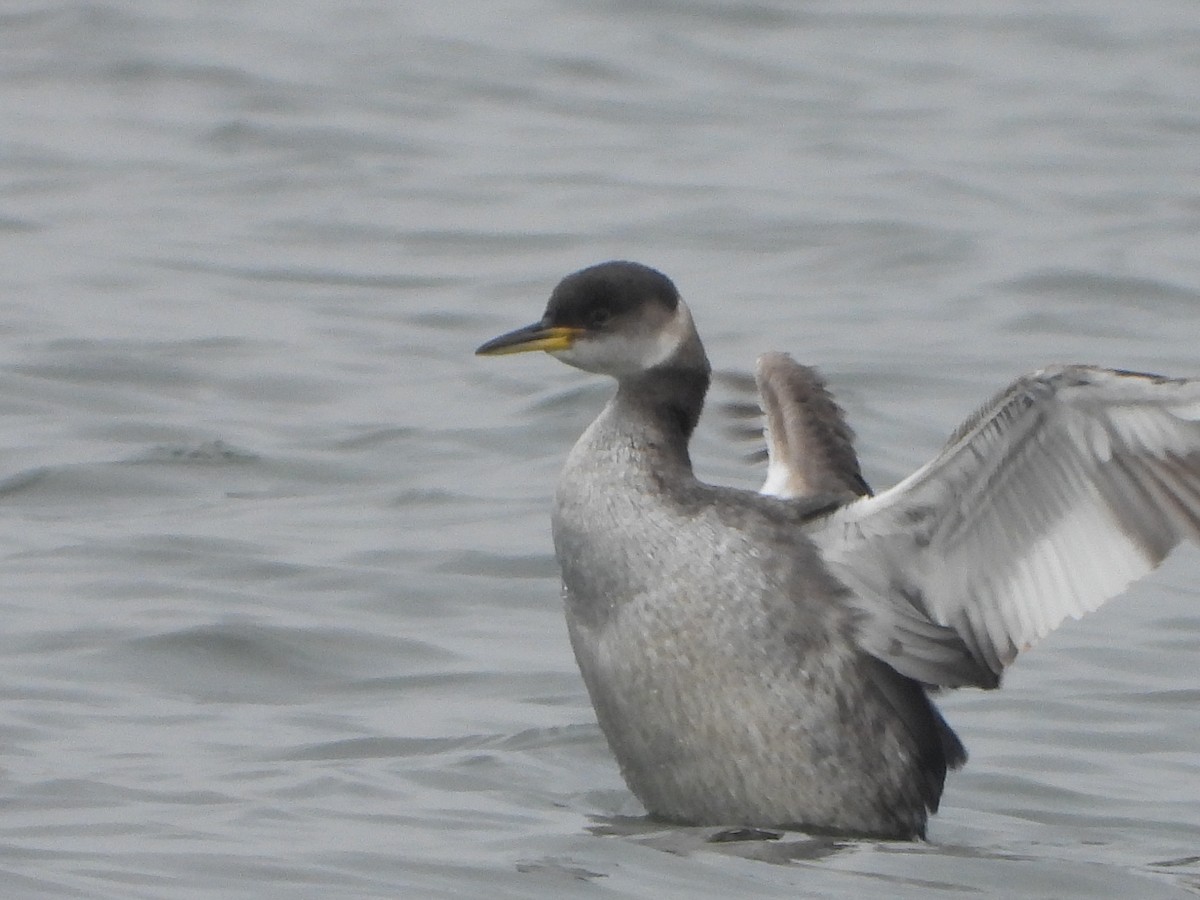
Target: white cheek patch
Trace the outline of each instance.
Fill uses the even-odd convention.
[[[694,329],[690,312],[681,299],[672,314],[658,327],[636,335],[608,334],[596,337],[583,337],[567,350],[549,352],[562,362],[587,371],[619,377],[636,374],[667,362],[680,350]]]
[[[673,314],[656,334],[656,340],[649,342],[654,344],[643,357],[643,369],[652,368],[668,361],[678,353],[694,330],[694,326],[690,311],[680,298]]]
[[[622,346],[612,346],[617,343],[609,337],[594,338],[582,337],[576,341],[572,347],[564,350],[546,351],[560,361],[585,371],[604,374],[611,372],[614,364],[614,355],[623,352]]]

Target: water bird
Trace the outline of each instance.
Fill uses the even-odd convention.
[[[599,722],[627,783],[652,817],[680,824],[794,828],[822,834],[921,839],[942,794],[946,772],[965,763],[965,748],[930,699],[931,690],[971,685],[994,689],[1014,657],[1067,619],[1091,611],[1155,567],[1182,539],[1200,540],[1200,381],[1077,365],[1052,366],[1017,379],[959,427],[935,458],[889,490],[873,495],[860,470],[851,429],[817,372],[778,352],[760,357],[756,372],[769,459],[761,493],[708,484],[694,477],[688,447],[710,384],[710,365],[688,309],[670,278],[637,262],[611,261],[570,274],[555,287],[540,321],[483,343],[480,356],[542,350],[570,365],[616,379],[616,392],[568,455],[556,490],[552,523],[571,643]]]

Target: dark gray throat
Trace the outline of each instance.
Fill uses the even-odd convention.
[[[670,363],[622,380],[618,384],[617,402],[626,408],[627,414],[642,422],[648,431],[666,445],[662,448],[677,453],[686,461],[688,442],[699,420],[710,381],[710,370],[705,359],[702,365],[674,365]]]

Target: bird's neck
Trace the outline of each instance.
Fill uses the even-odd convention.
[[[690,438],[699,420],[710,381],[710,367],[701,350],[698,358],[683,360],[678,365],[671,363],[620,380],[615,402],[632,421],[636,421],[662,445],[662,449],[678,457],[690,467],[687,449]]]

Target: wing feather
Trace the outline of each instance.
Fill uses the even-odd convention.
[[[814,369],[798,364],[787,353],[764,353],[758,360],[755,377],[766,422],[765,432],[768,472],[762,493],[789,499],[822,494],[846,494],[850,497],[869,495],[871,491],[862,476],[853,443],[854,435],[820,375]]]
[[[1093,610],[1159,564],[1182,539],[1200,540],[1200,382],[1081,366],[1046,369],[1018,380],[957,430],[940,455],[886,493],[853,501],[808,526],[832,571],[854,592],[863,614],[859,642],[903,673],[931,684],[995,686],[1008,663],[1068,617],[1077,618]],[[913,622],[922,617],[930,629]]]

